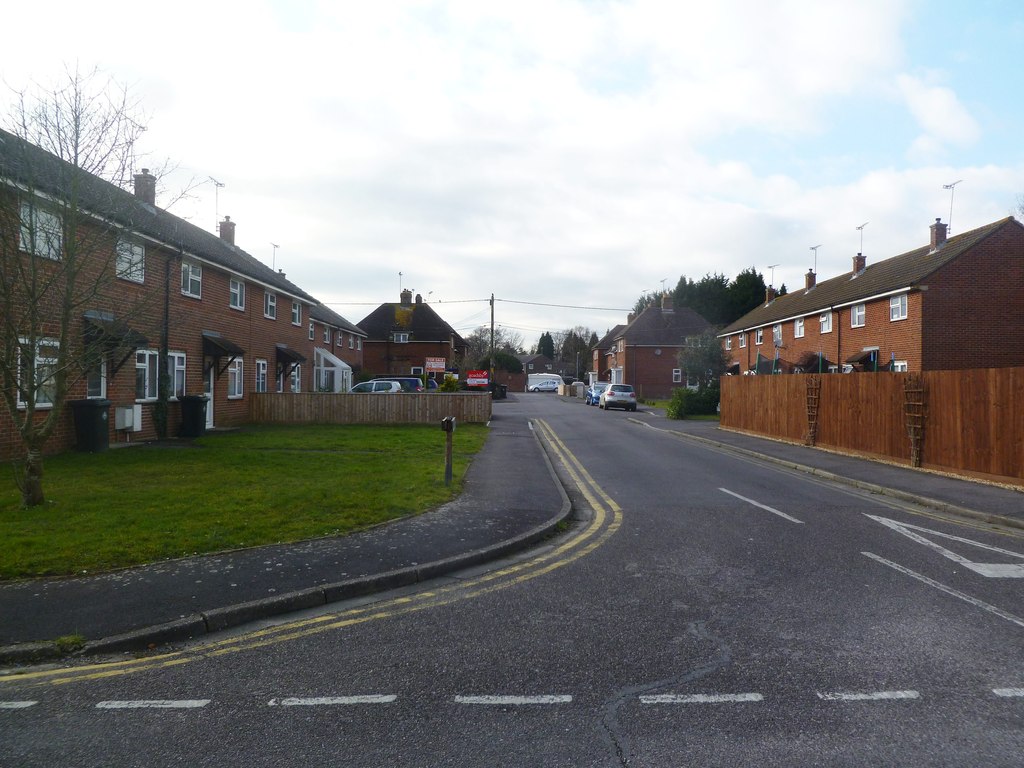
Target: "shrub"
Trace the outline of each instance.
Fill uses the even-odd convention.
[[[682,387],[676,388],[666,409],[666,416],[671,419],[684,419],[689,415],[713,415],[717,413],[719,398],[719,388],[717,382],[710,386],[702,387],[695,391]]]

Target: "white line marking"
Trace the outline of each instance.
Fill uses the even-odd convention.
[[[758,693],[742,693],[738,694],[678,694],[644,695],[639,697],[641,703],[646,704],[704,704],[727,703],[756,702],[763,701],[763,696]]]
[[[723,492],[759,508],[765,510],[782,518],[798,524],[803,524],[803,521],[790,516],[782,512],[753,500],[740,495],[724,488],[718,488]]]
[[[869,552],[862,552],[862,554],[876,561],[948,594],[989,612],[1012,623],[1024,628],[1024,620],[999,608],[929,578],[910,569]]]
[[[1004,688],[1000,689],[993,689],[993,693],[997,696],[1014,698],[1019,697],[1024,697],[1024,688]]]
[[[325,697],[311,697],[307,698],[291,697],[280,699],[272,699],[268,702],[268,706],[320,706],[343,705],[380,704],[392,703],[397,700],[397,695],[355,695],[353,696]]]
[[[980,563],[972,561],[911,531],[911,529],[997,553],[1013,558],[1024,559],[1024,555],[969,539],[873,515],[866,516],[959,564],[973,571],[989,578],[1024,578],[1024,565],[1013,563]]]
[[[817,695],[820,699],[827,701],[873,701],[919,699],[920,695],[917,691],[909,690],[898,690],[896,691],[881,691],[860,693],[844,692],[818,692]]]
[[[113,700],[109,701],[102,701],[96,704],[96,708],[107,709],[136,709],[145,708],[168,709],[181,709],[202,708],[209,704],[211,700],[126,700],[122,701]]]
[[[23,709],[31,707],[37,704],[37,701],[0,701],[0,709],[7,709],[11,710],[18,709]]]
[[[515,706],[524,705],[545,705],[571,703],[572,695],[548,695],[526,696],[504,695],[471,695],[469,696],[455,696],[455,702],[462,704]]]

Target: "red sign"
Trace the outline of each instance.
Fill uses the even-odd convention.
[[[474,387],[486,387],[489,383],[489,375],[487,370],[471,370],[467,372],[467,386]]]

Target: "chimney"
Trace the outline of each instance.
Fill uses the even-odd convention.
[[[930,234],[931,232],[930,242],[931,250],[934,251],[940,248],[946,242],[947,232],[947,225],[942,223],[940,218],[936,218],[934,224],[930,226]]]
[[[674,309],[674,305],[672,296],[669,292],[665,292],[662,296],[661,305],[662,310],[667,311],[671,311]]]
[[[225,216],[224,221],[219,223],[219,234],[221,239],[231,245],[235,245],[235,223],[231,221],[229,216]]]
[[[857,275],[863,272],[866,267],[866,259],[862,253],[857,253],[853,260],[853,274]]]
[[[412,302],[412,291],[408,289],[403,289],[400,294],[400,302],[402,306],[411,306]]]
[[[632,323],[635,319],[637,314],[633,313],[628,313],[627,318],[627,325]]]
[[[415,302],[418,306],[419,305],[423,303],[423,300],[421,294],[417,293],[415,297]]]
[[[809,270],[805,276],[805,291],[808,291],[815,287],[816,283],[816,275],[813,270]]]
[[[148,168],[143,168],[141,172],[134,175],[134,195],[143,202],[155,207],[156,180],[154,176],[150,173]]]
[[[770,304],[776,297],[775,290],[773,286],[768,286],[766,289],[766,294],[765,305]]]

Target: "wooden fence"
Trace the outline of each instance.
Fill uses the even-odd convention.
[[[886,458],[919,466],[1024,483],[1024,367],[954,371],[938,371],[910,374],[851,374],[740,376],[721,378],[721,426],[792,441]]]
[[[250,419],[254,423],[389,424],[440,424],[441,419],[451,416],[456,418],[457,423],[484,423],[490,420],[492,403],[490,393],[433,393],[368,394],[296,393],[253,393],[250,397]]]

